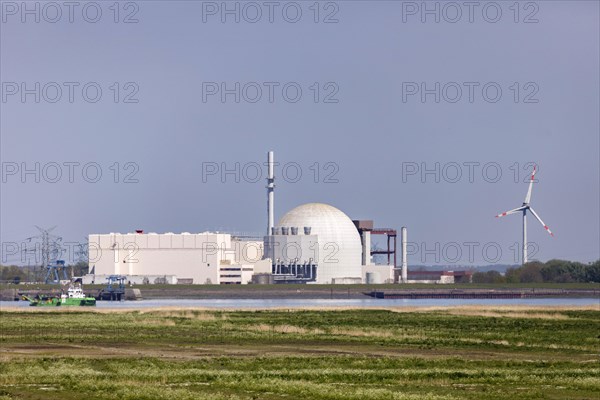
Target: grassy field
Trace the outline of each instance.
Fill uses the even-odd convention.
[[[419,399],[598,399],[600,395],[600,308],[579,308],[464,307],[456,308],[379,310],[223,311],[176,309],[113,312],[97,310],[5,310],[0,313],[0,399],[326,399],[330,400]]]

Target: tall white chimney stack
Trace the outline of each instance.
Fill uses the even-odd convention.
[[[407,281],[407,270],[408,266],[407,257],[407,228],[402,226],[401,231],[401,240],[402,256],[402,260],[401,279],[402,283],[406,283]]]
[[[272,235],[272,231],[274,227],[274,170],[274,152],[269,150],[268,155],[268,167],[267,190],[268,228],[267,235],[268,236]]]

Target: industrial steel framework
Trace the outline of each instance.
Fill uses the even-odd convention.
[[[272,267],[272,274],[274,278],[274,283],[302,283],[313,282],[316,280],[317,272],[317,265],[313,264],[312,261],[300,264],[297,259],[289,262],[290,263],[280,263],[278,260]]]
[[[67,272],[67,268],[64,260],[56,260],[55,262],[47,265],[46,268],[46,273],[44,281],[47,284],[52,283],[56,284],[60,283],[62,274],[62,280],[68,280]]]
[[[387,235],[387,250],[371,250],[369,254],[374,255],[383,254],[387,255],[387,265],[391,265],[391,257],[393,254],[393,264],[394,268],[397,268],[397,232],[395,229],[387,228],[375,228],[371,231],[371,235]]]

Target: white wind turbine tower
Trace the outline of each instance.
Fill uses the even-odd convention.
[[[526,217],[528,209],[533,215],[542,225],[550,235],[554,236],[547,225],[546,225],[534,210],[530,207],[530,203],[534,178],[536,171],[535,165],[531,176],[528,191],[525,199],[521,207],[516,208],[512,210],[496,215],[496,218],[519,212],[522,212],[523,222],[523,233],[522,255],[523,264],[528,263],[527,252],[527,226]]]

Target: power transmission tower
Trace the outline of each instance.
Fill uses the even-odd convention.
[[[89,261],[88,249],[89,247],[88,240],[89,239],[85,238],[85,241],[77,244],[76,247],[74,254],[75,261],[76,263],[80,262],[84,262],[88,263]]]
[[[36,225],[35,227],[40,231],[40,234],[28,238],[26,239],[30,244],[33,239],[39,239],[41,243],[40,247],[34,245],[33,249],[27,248],[23,250],[26,253],[38,252],[36,251],[41,248],[41,269],[47,269],[46,278],[47,282],[50,275],[56,276],[56,273],[51,274],[51,270],[56,271],[57,268],[63,268],[64,262],[59,263],[59,259],[62,255],[63,251],[61,241],[62,243],[62,237],[50,233],[57,227],[55,226],[48,229],[44,229]],[[63,275],[66,273],[63,270]]]

